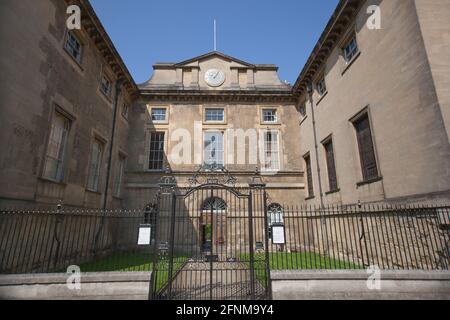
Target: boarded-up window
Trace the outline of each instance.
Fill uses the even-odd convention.
[[[239,70],[238,72],[238,76],[239,86],[242,88],[246,88],[247,86],[247,70]]]
[[[325,149],[327,165],[329,188],[330,191],[334,191],[338,189],[337,177],[336,172],[335,161],[334,156],[333,143],[331,139],[326,142],[323,145]]]
[[[187,69],[183,70],[183,84],[186,86],[190,86],[193,80],[192,73],[191,69]]]
[[[309,155],[308,155],[304,157],[306,167],[307,181],[308,193],[308,197],[313,197],[314,195],[313,180],[312,176],[311,159]]]
[[[363,180],[365,181],[373,179],[378,177],[378,172],[371,131],[369,119],[367,113],[353,122],[356,130],[360,158]]]

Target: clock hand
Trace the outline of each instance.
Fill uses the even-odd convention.
[[[220,72],[221,71],[218,71],[213,78],[216,79]]]

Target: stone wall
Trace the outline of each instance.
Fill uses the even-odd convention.
[[[315,300],[319,299],[326,300],[357,300],[368,299],[372,300],[385,299],[389,300],[412,299],[435,299],[450,300],[450,272],[392,271],[381,272],[381,290],[370,290],[367,286],[368,275],[365,270],[361,271],[299,271],[271,272],[272,284],[272,295],[274,300]],[[146,300],[148,296],[150,272],[133,272],[129,273],[87,273],[82,276],[81,290],[68,290],[66,282],[68,278],[68,274],[55,274],[0,276],[0,299],[15,300],[94,300],[98,299],[115,300]]]
[[[448,271],[442,272],[436,271],[432,272],[416,271],[381,271],[380,289],[369,289],[367,282],[370,275],[365,270],[351,271],[340,271],[335,270],[331,271],[271,271],[273,300],[406,300],[436,300],[434,299],[446,300],[450,300],[450,274]]]
[[[86,273],[82,274],[81,283],[81,290],[70,290],[67,285],[69,275],[65,274],[14,275],[8,276],[0,275],[0,299],[3,300],[147,300],[149,292],[149,281],[151,277],[151,272],[112,272],[110,273]]]

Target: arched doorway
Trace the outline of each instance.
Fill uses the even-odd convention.
[[[202,251],[210,251],[213,244],[216,246],[222,246],[226,244],[226,233],[227,205],[225,201],[218,197],[212,197],[205,200],[202,205],[202,213],[200,221],[200,236]]]

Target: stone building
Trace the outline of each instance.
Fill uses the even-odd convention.
[[[449,140],[450,110],[449,75],[450,37],[449,32],[450,2],[446,0],[349,0],[340,2],[295,84],[291,86],[279,80],[276,66],[252,64],[218,52],[212,52],[178,63],[156,63],[150,80],[140,86],[136,84],[87,0],[0,1],[0,61],[2,68],[0,79],[0,207],[48,206],[62,202],[65,206],[99,208],[142,208],[153,200],[160,177],[170,171],[182,188],[198,168],[206,163],[209,170],[222,165],[238,179],[237,188],[245,188],[257,167],[266,183],[271,202],[287,205],[306,204],[350,204],[359,202],[412,201],[448,202],[450,195],[450,151]],[[68,4],[79,4],[82,15],[82,29],[70,31],[66,27]],[[377,9],[381,25],[377,28]]]
[[[66,24],[68,2],[57,0],[39,1],[27,0],[21,1],[7,0],[0,3],[0,59],[2,70],[0,77],[0,207],[48,206],[62,201],[66,206],[100,208],[105,205],[109,208],[122,206],[123,179],[124,165],[128,155],[127,142],[129,132],[128,113],[138,88],[87,0],[78,2],[82,12],[82,30],[67,31]],[[109,175],[108,190],[106,186]]]
[[[450,105],[449,78],[450,70],[450,2],[443,0],[429,1],[341,1],[313,51],[294,86],[294,94],[298,97],[303,116],[300,125],[301,142],[300,147],[306,173],[306,204],[321,204],[394,201],[400,202],[411,201],[449,202],[450,194],[450,150],[449,143],[450,121],[449,115]],[[380,28],[371,28],[372,5],[379,6]]]
[[[269,195],[273,201],[294,204],[303,196],[302,170],[297,145],[299,141],[298,114],[292,94],[292,87],[279,80],[276,65],[256,65],[242,61],[218,52],[213,52],[179,63],[159,63],[154,66],[154,74],[150,80],[139,86],[140,98],[131,112],[129,148],[135,151],[129,157],[126,189],[128,205],[144,206],[158,189],[158,181],[168,168],[174,176],[180,188],[186,187],[189,179],[202,164],[223,166],[239,180],[235,186],[239,188],[246,188],[257,166],[264,177]],[[179,151],[184,142],[186,149]]]

